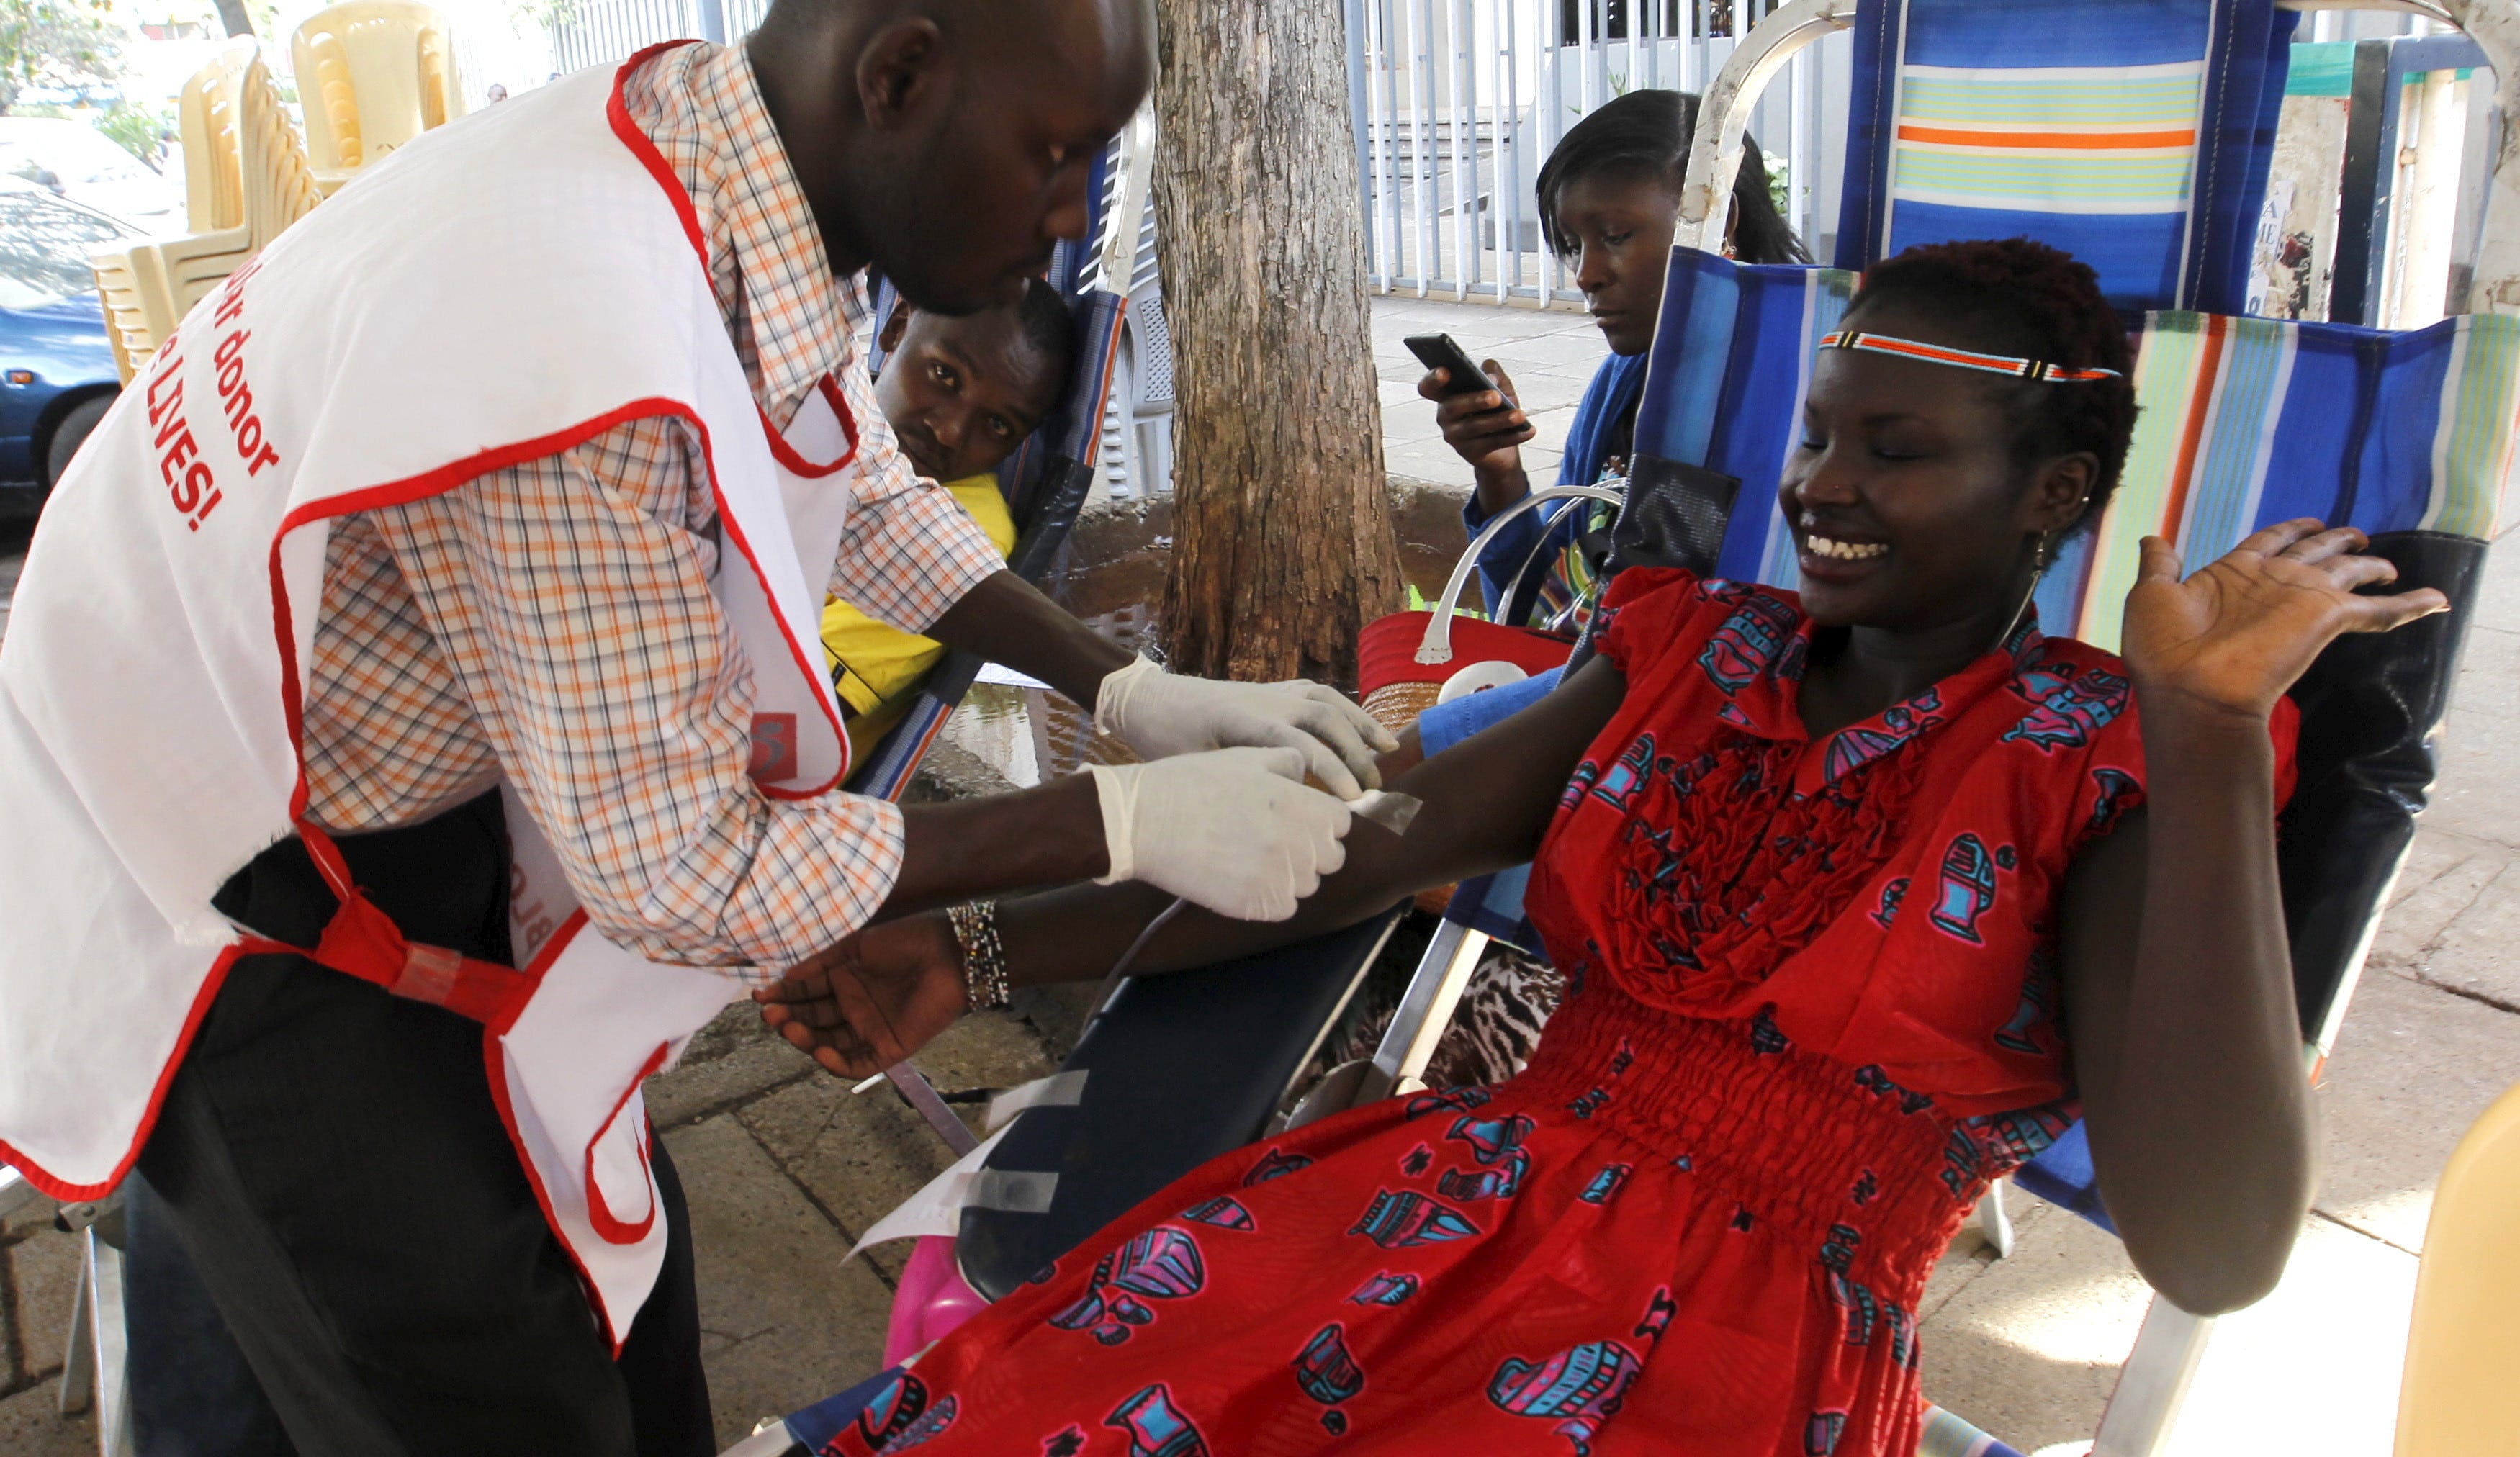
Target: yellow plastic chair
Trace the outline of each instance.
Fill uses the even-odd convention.
[[[125,248],[101,250],[91,254],[91,265],[97,279],[118,375],[126,385],[147,365],[175,318],[153,244],[140,244]]]
[[[250,235],[250,251],[257,251],[315,207],[325,196],[317,185],[307,149],[292,121],[270,74],[258,59],[250,66],[241,87],[240,155],[246,227]]]
[[[244,221],[238,135],[239,85],[258,47],[249,36],[233,40],[184,83],[178,102],[178,128],[183,151],[189,227],[196,234],[237,227]]]
[[[2511,1315],[2520,1302],[2520,1085],[2502,1095],[2470,1128],[2453,1152],[2435,1196],[2421,1259],[2402,1386],[2395,1447],[2396,1457],[2520,1457],[2520,1325]]]
[[[117,362],[126,382],[143,369],[186,313],[289,226],[314,208],[322,198],[303,147],[268,70],[257,55],[251,57],[238,80],[236,105],[241,215],[236,225],[172,240],[97,252],[91,259],[104,299]]]
[[[448,23],[442,12],[414,0],[346,0],[310,16],[292,35],[292,53],[304,112],[308,156],[319,177],[336,187],[342,176],[373,161],[427,130],[465,114]]]

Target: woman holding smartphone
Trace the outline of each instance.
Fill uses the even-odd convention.
[[[1587,485],[1625,478],[1645,361],[1659,312],[1688,152],[1698,118],[1698,97],[1669,90],[1640,90],[1618,97],[1584,117],[1561,138],[1539,172],[1536,192],[1541,224],[1550,246],[1570,265],[1610,351],[1585,391],[1569,433],[1556,485]],[[1472,536],[1533,489],[1519,454],[1534,434],[1513,383],[1494,359],[1481,367],[1495,388],[1451,393],[1451,372],[1431,369],[1419,383],[1420,395],[1435,402],[1444,439],[1474,468],[1477,490],[1462,514]],[[1480,570],[1489,612],[1508,621],[1506,596],[1526,569],[1545,570],[1529,618],[1544,621],[1588,610],[1594,570],[1576,545],[1582,535],[1607,526],[1608,508],[1598,503],[1550,503],[1513,520],[1481,555]],[[1770,264],[1809,262],[1810,254],[1776,211],[1760,149],[1745,137],[1725,250],[1742,262]]]
[[[1569,263],[1610,349],[1581,398],[1558,468],[1557,485],[1624,484],[1644,368],[1660,309],[1688,147],[1699,116],[1696,95],[1645,89],[1622,95],[1586,116],[1564,135],[1542,167],[1535,191],[1549,245]],[[1607,530],[1612,510],[1605,503],[1570,500],[1547,503],[1512,519],[1481,554],[1479,569],[1487,610],[1500,623],[1580,625],[1598,594],[1595,567],[1580,538]],[[1561,979],[1545,960],[1499,942],[1484,954],[1457,1019],[1426,1072],[1434,1085],[1484,1083],[1518,1074],[1563,993]],[[1496,388],[1451,393],[1451,371],[1432,369],[1418,390],[1435,404],[1445,439],[1475,470],[1476,489],[1462,515],[1471,537],[1533,490],[1519,451],[1534,435],[1511,380],[1493,359],[1482,370]],[[1809,262],[1809,253],[1777,212],[1760,149],[1745,136],[1726,251],[1742,262],[1778,264]],[[1555,685],[1555,671],[1430,709],[1403,738],[1396,763],[1411,766],[1527,706]],[[1520,613],[1509,610],[1517,583],[1524,584]]]

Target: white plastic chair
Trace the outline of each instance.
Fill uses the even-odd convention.
[[[323,199],[303,149],[266,66],[253,55],[237,79],[235,127],[239,164],[239,218],[233,225],[177,239],[98,252],[92,258],[125,382],[147,368],[157,349],[191,309],[271,241]]]
[[[239,140],[238,97],[243,76],[257,53],[251,38],[234,39],[185,82],[178,103],[178,128],[183,151],[189,227],[197,234],[236,227],[244,221]]]
[[[2509,1313],[2520,1299],[2520,1256],[2510,1235],[2520,1211],[2520,1085],[2505,1092],[2471,1127],[2453,1152],[2435,1196],[2420,1264],[2400,1399],[2395,1457],[2516,1457],[2520,1445],[2520,1330]]]
[[[318,12],[299,25],[291,38],[292,61],[303,106],[308,156],[329,193],[340,180],[424,132],[465,114],[456,73],[449,23],[442,12],[414,0],[347,0]]]
[[[59,1410],[67,1416],[96,1406],[100,1457],[129,1457],[136,1449],[132,1434],[122,1297],[122,1258],[119,1246],[119,1194],[101,1202],[63,1206],[60,1220],[75,1231],[81,1243],[81,1263],[66,1347]],[[18,1170],[0,1164],[0,1220],[43,1197]]]

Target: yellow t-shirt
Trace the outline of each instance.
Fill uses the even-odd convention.
[[[908,709],[910,695],[946,650],[937,640],[891,628],[834,597],[827,600],[820,631],[829,669],[839,699],[854,760],[860,761]],[[1017,533],[994,474],[981,474],[943,485],[1004,555],[1012,552]]]

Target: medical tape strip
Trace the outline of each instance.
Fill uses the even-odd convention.
[[[981,1166],[1003,1137],[1003,1132],[990,1136],[868,1229],[843,1259],[852,1258],[871,1246],[904,1238],[950,1237],[958,1233],[961,1214],[973,1181],[983,1171]]]
[[[1352,814],[1374,823],[1396,835],[1403,835],[1424,806],[1422,801],[1411,795],[1389,791],[1372,790],[1355,800],[1347,802]]]
[[[1000,1212],[1035,1214],[1047,1213],[1052,1207],[1059,1175],[1055,1172],[984,1170],[974,1175],[964,1200],[964,1208]]]
[[[1080,1103],[1090,1069],[1072,1069],[1029,1082],[1000,1093],[991,1100],[984,1122],[985,1131],[995,1132],[1020,1114],[1032,1108],[1073,1106]]]

